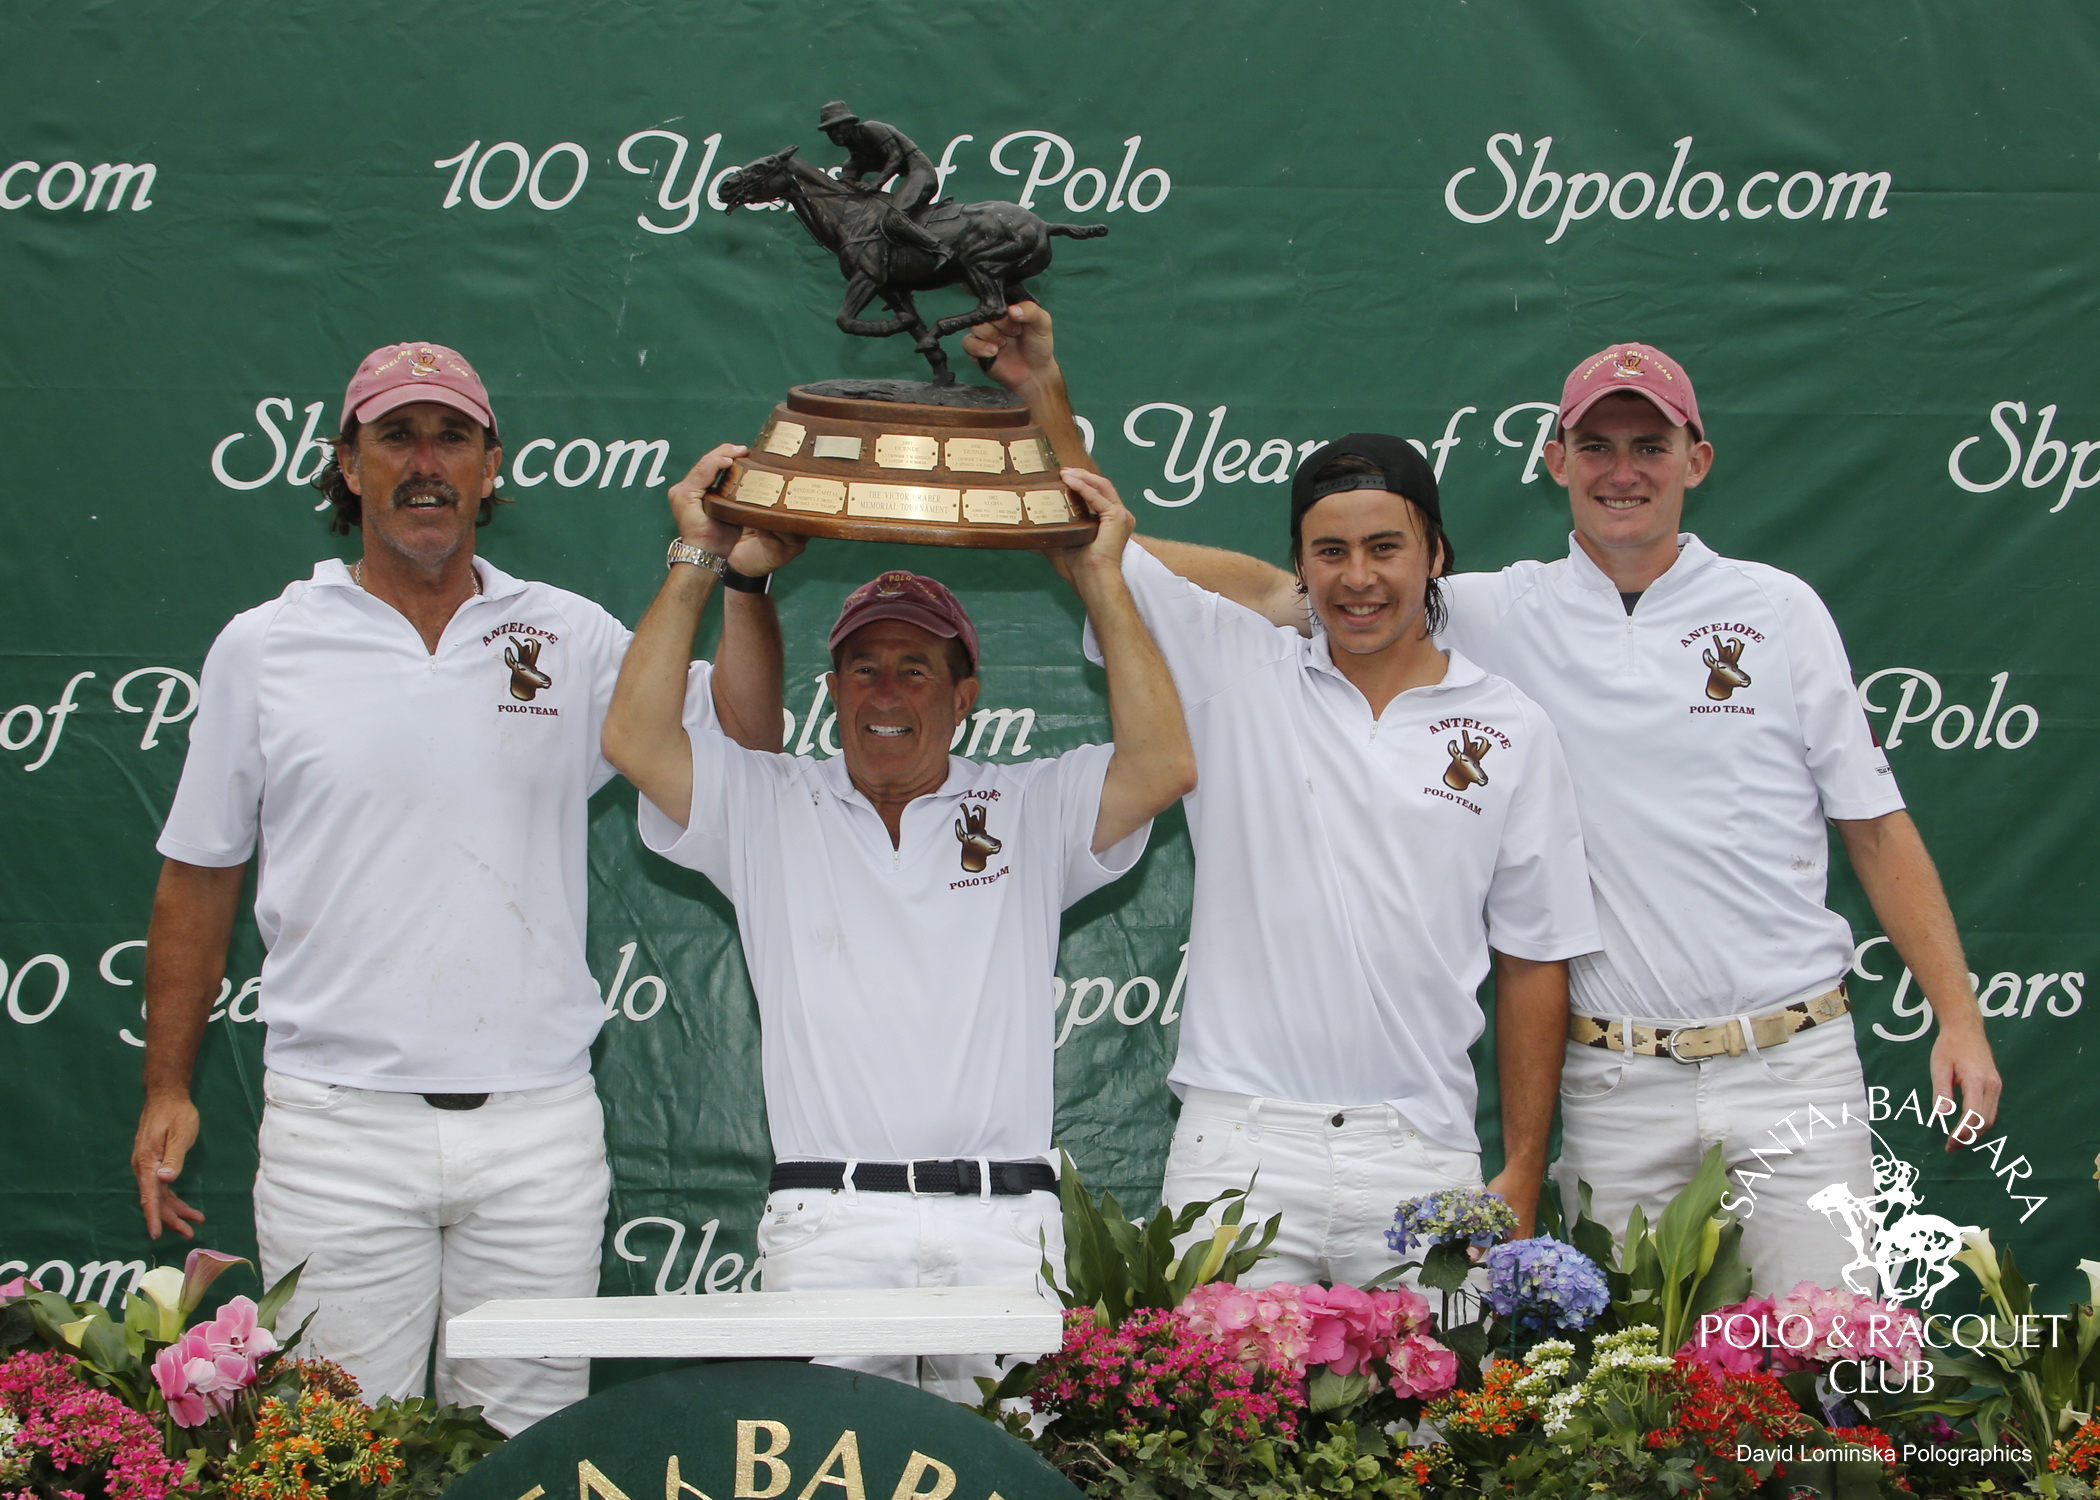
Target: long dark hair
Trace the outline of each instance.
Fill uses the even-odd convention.
[[[362,510],[361,497],[351,490],[331,449],[331,457],[311,481],[311,486],[333,506],[328,521],[328,527],[332,534],[346,535],[361,528]],[[476,520],[477,527],[489,525],[496,505],[511,503],[510,498],[493,492],[480,500]],[[358,440],[361,424],[353,418],[348,421],[336,441],[354,448]],[[485,447],[492,449],[500,446],[494,429],[483,428]]]

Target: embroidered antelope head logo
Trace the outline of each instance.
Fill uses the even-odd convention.
[[[964,817],[956,819],[954,826],[956,835],[961,845],[961,865],[964,871],[971,873],[983,872],[990,856],[1001,851],[1002,841],[986,832],[986,807],[979,803],[972,803],[965,807]]]
[[[1741,639],[1732,637],[1721,642],[1718,657],[1711,649],[1703,653],[1703,661],[1710,671],[1705,693],[1711,700],[1720,701],[1728,699],[1736,688],[1751,686],[1751,677],[1738,666],[1746,644]]]
[[[1446,742],[1451,761],[1442,778],[1445,785],[1454,791],[1465,791],[1470,787],[1487,785],[1489,780],[1480,763],[1492,746],[1486,737],[1475,738],[1462,732],[1459,742]]]
[[[536,666],[543,644],[538,639],[511,637],[512,644],[504,648],[504,659],[511,671],[510,693],[513,697],[524,702],[531,702],[538,691],[553,687],[552,678]]]

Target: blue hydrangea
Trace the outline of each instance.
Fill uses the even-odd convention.
[[[1547,1236],[1495,1245],[1486,1256],[1489,1281],[1487,1300],[1496,1314],[1512,1320],[1521,1332],[1573,1332],[1588,1326],[1609,1304],[1609,1290],[1603,1273],[1595,1262],[1572,1247]]]
[[[1392,1228],[1386,1231],[1387,1244],[1396,1252],[1404,1254],[1417,1247],[1461,1242],[1482,1250],[1516,1231],[1516,1213],[1500,1195],[1474,1188],[1453,1188],[1413,1198],[1399,1205]]]

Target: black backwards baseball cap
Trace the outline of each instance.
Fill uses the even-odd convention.
[[[1377,489],[1399,494],[1419,507],[1429,521],[1442,528],[1439,491],[1434,471],[1428,460],[1407,441],[1384,433],[1351,433],[1313,450],[1298,466],[1292,481],[1290,522],[1294,551],[1298,542],[1302,517],[1316,502],[1330,494],[1357,489]],[[1320,478],[1323,470],[1336,459],[1353,456],[1375,466],[1376,473],[1353,472]]]

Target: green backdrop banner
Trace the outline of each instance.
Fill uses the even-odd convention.
[[[1927,1011],[1842,864],[1832,896],[1861,941],[1854,986],[1883,1135],[1924,1169],[1924,1207],[2014,1238],[2059,1301],[2095,1237],[2086,976],[2100,968],[2092,926],[2096,589],[2089,565],[2100,471],[2092,247],[2100,163],[2099,21],[2071,0],[1957,4],[1511,0],[1269,5],[719,4],[27,4],[0,17],[0,282],[7,290],[0,421],[0,1273],[109,1299],[168,1247],[145,1240],[125,1162],[138,1103],[140,966],[159,828],[179,773],[202,655],[221,625],[335,552],[307,486],[355,360],[382,341],[431,337],[469,353],[502,409],[510,506],[482,538],[501,567],[580,591],[632,622],[661,575],[665,484],[713,442],[748,439],[789,383],[835,375],[917,375],[910,349],[838,334],[836,270],[780,212],[716,213],[720,174],[792,142],[829,164],[814,115],[835,96],[916,136],[959,199],[1006,198],[1111,229],[1039,278],[1096,455],[1152,531],[1282,556],[1288,471],[1306,444],[1358,427],[1400,431],[1435,459],[1462,565],[1482,568],[1565,550],[1566,506],[1539,461],[1560,379],[1576,358],[1622,337],[1659,343],[1695,371],[1719,460],[1688,521],[1712,545],[1806,575],[1844,627],[1867,710],[1944,871],[2009,1083],[1999,1130],[1949,1156],[1927,1120]],[[622,783],[593,804],[591,957],[609,1017],[596,1053],[617,1178],[604,1255],[607,1292],[720,1293],[747,1286],[766,1154],[753,1005],[727,904],[701,879],[643,853]],[[1070,913],[1056,982],[1061,1138],[1097,1185],[1152,1203],[1175,1108],[1162,1083],[1182,1006],[1191,855],[1178,813],[1164,819],[1140,871]],[[1107,734],[1100,675],[1079,657],[1077,606],[1040,560],[825,543],[782,578],[794,749],[833,754],[820,636],[847,588],[887,565],[937,568],[984,624],[986,689],[965,748],[999,760],[1060,751]],[[245,1252],[259,1094],[258,939],[242,926],[198,1074],[205,1133],[184,1180],[214,1245]]]

